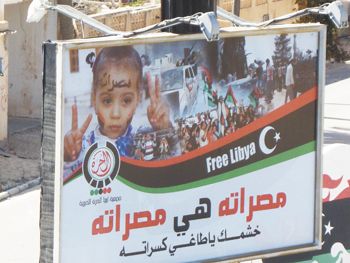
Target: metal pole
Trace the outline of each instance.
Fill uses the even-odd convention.
[[[161,0],[161,20],[171,19],[177,17],[182,17],[192,15],[199,12],[208,12],[213,11],[216,13],[217,0]],[[181,34],[197,33],[202,31],[196,26],[184,24],[180,25],[177,25],[163,31],[166,31]]]

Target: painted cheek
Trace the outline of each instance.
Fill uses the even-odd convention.
[[[100,114],[102,113],[98,111],[97,113],[96,111],[96,113],[98,120],[100,126],[103,127],[105,123],[105,119],[103,115],[104,114]]]
[[[134,110],[133,112],[129,112],[128,117],[128,119],[132,118],[134,114]]]
[[[125,121],[127,124],[128,126],[130,124],[133,116],[133,112],[129,112],[127,115],[127,119],[126,117]]]
[[[130,113],[129,116],[129,120],[131,117],[132,119],[136,111],[137,105],[138,104],[136,104],[133,109]]]
[[[136,109],[136,108],[128,112],[127,116],[126,114],[127,118],[126,120],[129,126],[129,124],[130,124],[135,113]]]

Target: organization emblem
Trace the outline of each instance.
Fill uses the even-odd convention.
[[[101,143],[96,142],[95,144],[91,145],[86,154],[84,158],[83,167],[83,173],[86,180],[91,186],[100,189],[110,184],[116,177],[119,171],[120,165],[120,157],[119,153],[117,149],[113,144],[109,142]]]

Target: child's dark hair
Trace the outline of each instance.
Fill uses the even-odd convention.
[[[115,47],[111,47],[103,48],[98,54],[95,61],[92,69],[93,73],[93,90],[95,90],[99,80],[99,75],[101,70],[105,67],[107,63],[118,65],[118,64],[132,68],[138,73],[138,78],[137,82],[139,87],[142,75],[142,65],[140,57],[137,51],[131,46],[117,46]]]
[[[151,65],[151,63],[150,59],[148,55],[143,54],[142,56],[141,54],[141,60],[143,58],[145,62],[145,66],[147,66]]]

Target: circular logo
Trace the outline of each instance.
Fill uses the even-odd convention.
[[[83,167],[83,173],[88,183],[92,186],[98,188],[102,188],[106,186],[112,182],[117,175],[119,170],[120,164],[120,156],[118,151],[116,147],[110,142],[106,142],[105,145],[101,145],[101,143],[96,143],[90,146],[84,158]]]

